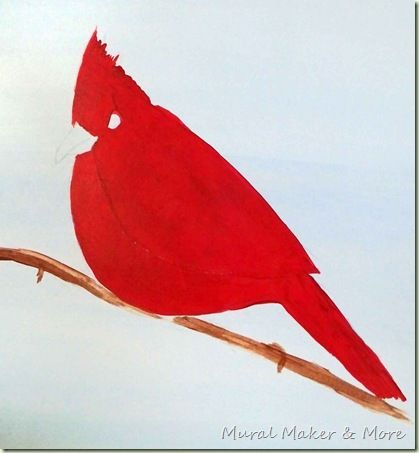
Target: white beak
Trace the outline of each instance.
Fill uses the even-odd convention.
[[[93,145],[97,138],[92,136],[86,132],[83,128],[79,127],[77,124],[73,127],[71,127],[61,142],[57,147],[55,151],[54,159],[55,165],[60,163],[69,156],[76,155],[91,149]]]

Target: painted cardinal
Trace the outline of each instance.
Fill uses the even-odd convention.
[[[143,90],[116,63],[117,57],[110,56],[95,32],[87,45],[77,79],[72,114],[72,124],[78,123],[87,131],[98,138],[91,150],[77,156],[71,183],[71,205],[76,234],[85,258],[98,280],[123,300],[144,310],[164,315],[198,315],[240,309],[256,304],[278,302],[318,342],[339,360],[353,376],[378,397],[406,399],[377,356],[356,333],[334,303],[310,275],[319,272],[298,240],[258,192],[217,151],[191,131],[180,119],[164,108],[153,104]],[[113,129],[107,127],[113,113],[120,117],[120,125]]]

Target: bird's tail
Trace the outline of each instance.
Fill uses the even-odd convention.
[[[307,274],[290,278],[281,283],[281,303],[293,318],[319,343],[328,351],[337,358],[354,377],[379,398],[394,398],[406,401],[405,397],[389,373],[376,355],[357,334],[333,302],[312,277]]]

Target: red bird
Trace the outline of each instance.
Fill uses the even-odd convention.
[[[165,315],[199,315],[239,309],[256,304],[278,302],[318,342],[339,360],[354,377],[380,398],[406,399],[377,356],[356,333],[334,303],[310,275],[319,272],[298,240],[263,198],[238,171],[234,168],[213,148],[195,134],[176,116],[162,107],[153,104],[143,90],[116,63],[117,58],[106,54],[106,47],[94,33],[86,48],[78,75],[72,111],[72,124],[78,123],[87,131],[98,138],[91,150],[77,156],[71,182],[71,206],[76,235],[86,260],[99,281],[126,302],[150,312]],[[112,113],[120,117],[120,125],[112,130],[108,126]]]

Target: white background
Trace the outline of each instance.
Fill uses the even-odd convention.
[[[366,341],[378,353],[408,398],[408,403],[396,405],[414,414],[414,1],[226,1],[1,1],[0,8],[0,246],[35,248],[91,275],[74,238],[69,206],[69,185],[75,151],[58,165],[53,160],[70,127],[74,83],[84,48],[96,25],[112,52],[121,54],[119,62],[138,82],[155,102],[171,110],[236,166],[264,196],[297,235],[323,274],[317,278]],[[272,363],[207,337],[163,322],[140,317],[106,305],[83,291],[48,275],[36,286],[34,269],[3,262],[0,266],[1,321],[0,338],[0,447],[10,448],[413,448],[415,427],[366,410],[328,390],[286,371],[278,376]],[[204,317],[212,322],[263,341],[280,343],[287,351],[319,363],[351,382],[355,382],[342,366],[307,335],[277,304]],[[223,426],[280,431],[295,424],[301,429],[313,427],[341,432],[348,426],[359,434],[354,441],[295,441],[287,440],[245,441],[221,440]],[[362,427],[403,430],[407,437],[397,442],[361,440]],[[74,145],[88,135],[77,131]],[[92,138],[77,150],[90,148]]]

